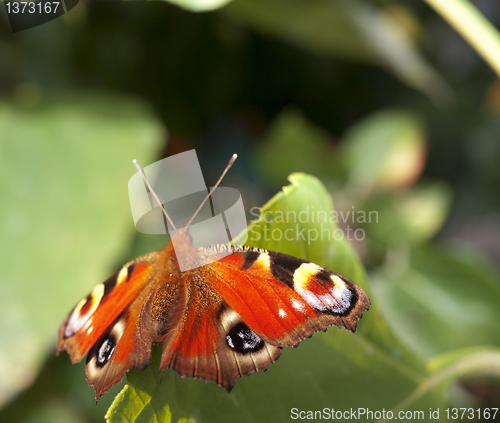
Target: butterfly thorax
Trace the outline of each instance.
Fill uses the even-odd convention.
[[[167,246],[158,252],[157,266],[159,271],[157,275],[159,279],[158,287],[153,296],[151,307],[151,317],[156,326],[157,334],[164,333],[171,327],[170,323],[178,319],[179,315],[189,310],[191,306],[202,308],[205,301],[216,296],[211,286],[206,284],[205,274],[209,270],[201,264],[206,263],[206,258],[192,243],[192,239],[186,229],[181,229],[176,232]],[[178,256],[184,267],[189,267],[184,272],[179,264]]]
[[[191,236],[188,232],[186,228],[182,228],[175,233],[166,247],[159,252],[161,258],[160,261],[164,267],[172,272],[180,274],[191,270],[200,269],[204,266],[218,260],[234,251],[234,247],[230,245],[213,245],[209,247],[204,247],[198,248],[193,245]]]

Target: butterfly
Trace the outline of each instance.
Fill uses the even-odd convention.
[[[358,321],[370,305],[369,298],[361,288],[346,277],[306,260],[277,252],[247,246],[221,245],[197,248],[193,246],[188,230],[190,224],[174,233],[170,242],[161,250],[147,254],[127,263],[106,281],[100,284],[70,312],[59,329],[57,354],[66,349],[73,363],[79,362],[87,354],[86,369],[87,382],[95,389],[96,400],[122,379],[130,368],[145,369],[151,361],[152,344],[160,344],[162,352],[160,370],[173,369],[181,377],[189,376],[215,382],[229,392],[239,377],[266,370],[279,358],[283,347],[293,347],[316,332],[335,326],[354,332]],[[180,272],[177,255],[180,251],[194,265],[189,270]],[[138,167],[146,183],[152,191],[140,167]],[[196,268],[196,262],[208,263]],[[230,162],[217,184],[230,166]]]

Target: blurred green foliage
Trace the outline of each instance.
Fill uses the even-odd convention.
[[[192,13],[223,6],[223,1],[177,1],[186,11],[166,2],[82,2],[63,18],[13,35],[5,18],[0,21],[0,249],[0,422],[100,422],[118,393],[108,413],[110,421],[173,421],[183,418],[199,421],[288,421],[291,408],[308,409],[364,407],[390,410],[425,410],[448,406],[498,407],[500,403],[500,284],[499,168],[500,83],[472,49],[424,3],[401,1],[337,0],[237,0],[209,13]],[[128,205],[127,182],[134,172],[132,157],[145,164],[195,147],[208,185],[217,179],[231,153],[241,155],[223,183],[242,191],[253,236],[248,243],[312,260],[349,277],[365,288],[373,302],[354,335],[335,328],[314,336],[294,350],[288,348],[268,372],[241,379],[230,395],[214,384],[179,378],[171,371],[157,373],[158,353],[147,371],[130,371],[124,391],[118,385],[94,406],[93,391],[86,385],[83,362],[72,367],[66,354],[53,358],[58,326],[72,306],[125,261],[164,245],[165,238],[135,234]],[[323,210],[336,213],[336,222],[324,222],[330,232],[342,228],[346,238],[298,242],[254,237],[266,230],[295,228],[295,222],[263,222],[252,207],[264,205],[264,212]],[[498,27],[500,5],[482,1],[480,10]],[[298,223],[300,230],[322,232],[323,222]]]

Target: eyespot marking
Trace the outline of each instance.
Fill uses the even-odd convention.
[[[297,292],[307,289],[310,280],[317,274],[323,270],[323,268],[315,263],[307,262],[301,264],[295,271],[293,277],[294,284],[294,288]]]
[[[246,354],[256,352],[262,349],[265,345],[263,340],[245,324],[243,322],[239,322],[230,330],[226,336],[226,340],[229,347],[235,351],[242,354]]]
[[[345,284],[344,284],[342,289],[338,286],[334,286],[330,291],[331,294],[335,299],[337,303],[336,305],[332,307],[332,311],[337,314],[343,314],[352,308],[353,304],[355,304],[355,298],[353,298],[353,293],[349,290]]]
[[[347,287],[344,281],[338,276],[332,273],[330,277],[334,284],[341,290],[346,290],[347,288]]]
[[[116,341],[113,335],[110,334],[103,340],[99,347],[97,351],[96,357],[96,361],[95,363],[97,367],[102,368],[111,358],[114,352],[116,345]]]
[[[344,315],[352,306],[353,302],[353,294],[344,280],[337,275],[313,263],[304,263],[294,272],[294,288],[299,295],[313,308],[320,311]],[[316,284],[314,289],[310,289],[310,283]]]
[[[64,332],[64,337],[67,338],[78,332],[87,322],[99,305],[104,294],[105,289],[104,284],[101,283],[95,287],[89,296],[79,302],[68,318]],[[86,331],[88,326],[84,327]]]
[[[124,333],[126,324],[126,319],[122,317],[115,323],[108,335],[104,338],[99,346],[98,346],[95,357],[95,363],[96,367],[101,368],[109,362],[115,350],[116,346],[120,340]]]

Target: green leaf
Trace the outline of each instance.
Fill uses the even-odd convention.
[[[330,56],[384,66],[409,85],[420,90],[437,102],[447,101],[452,95],[451,90],[446,83],[421,54],[414,43],[406,34],[403,27],[380,8],[367,1],[291,0],[240,0],[231,3],[220,12],[241,25],[247,26],[266,35],[282,39],[314,54],[325,56]]]
[[[201,12],[214,10],[222,7],[229,3],[232,0],[165,0],[165,1],[194,12]]]
[[[443,226],[448,216],[451,205],[451,190],[444,182],[432,181],[425,181],[411,187],[402,193],[383,196],[376,198],[365,205],[366,213],[371,217],[368,222],[363,225],[370,237],[388,246],[399,245],[421,245],[433,237]]]
[[[120,254],[124,254],[133,227],[127,191],[127,181],[135,171],[130,160],[136,158],[148,163],[165,135],[163,129],[148,108],[137,100],[122,96],[75,93],[56,97],[39,96],[23,105],[3,101],[0,105],[0,189],[2,200],[0,211],[0,319],[0,405],[32,382],[48,350],[53,350],[59,326],[70,309],[110,272],[110,263]]]
[[[424,130],[421,120],[414,114],[408,111],[396,109],[386,109],[375,113],[357,123],[347,131],[342,141],[339,152],[342,162],[348,171],[348,183],[347,188],[362,196],[375,192],[386,191],[404,187],[412,183],[419,177],[425,164],[425,154],[426,150]]]
[[[374,62],[375,58],[369,51],[349,19],[349,14],[340,3],[322,0],[305,1],[295,0],[239,0],[232,3],[220,12],[242,25],[248,26],[258,31],[293,43],[306,50],[316,54],[325,55],[336,55],[358,61]]]
[[[180,379],[171,369],[158,373],[161,349],[155,348],[151,365],[144,371],[133,370],[128,373],[128,384],[115,400],[107,415],[108,422],[156,422],[201,421],[208,422],[233,421],[236,415],[239,422],[267,421],[283,421],[291,418],[292,409],[305,410],[321,410],[325,408],[339,410],[362,407],[374,410],[390,409],[413,392],[427,375],[423,363],[409,358],[390,336],[384,323],[380,320],[377,305],[373,303],[360,322],[356,334],[332,327],[325,333],[319,333],[301,343],[297,349],[285,348],[279,360],[265,373],[256,373],[237,381],[235,388],[228,394],[219,386],[190,378]],[[324,187],[316,178],[302,174],[294,174],[289,177],[291,185],[287,186],[264,206],[259,218],[249,225],[249,244],[295,255],[310,260],[339,272],[354,280],[369,292],[363,267],[346,238],[331,239],[331,234],[337,228],[335,223],[323,218],[323,211],[328,216],[333,210],[331,199]],[[442,397],[431,389],[407,409],[420,409],[442,405]],[[293,237],[292,241],[283,238],[289,228],[288,238]],[[313,240],[321,232],[324,237]]]
[[[427,246],[413,252],[408,266],[398,270],[392,265],[385,273],[379,273],[374,279],[373,288],[374,296],[381,305],[381,309],[394,332],[415,352],[425,357],[429,357],[455,349],[481,345],[489,345],[500,346],[500,330],[498,324],[500,320],[500,299],[499,272],[481,258],[469,252]]]

